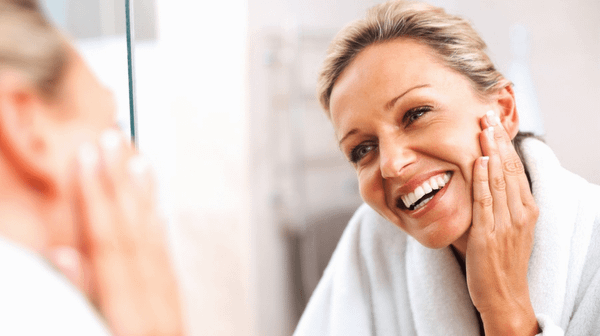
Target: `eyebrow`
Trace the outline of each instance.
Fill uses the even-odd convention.
[[[411,91],[421,88],[430,86],[430,84],[421,84],[408,89],[408,90],[389,101],[385,106],[385,110],[389,110],[394,106],[397,101]]]
[[[384,107],[386,111],[388,111],[394,106],[397,101],[408,93],[413,90],[430,86],[430,84],[420,84],[409,89],[394,98],[387,103],[386,103]],[[345,139],[346,139],[350,136],[355,134],[359,132],[357,128],[354,128],[351,130],[343,136],[338,143],[339,147],[341,145]]]

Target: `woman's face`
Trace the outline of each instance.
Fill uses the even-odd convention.
[[[104,130],[116,127],[116,114],[112,93],[100,83],[82,59],[74,50],[70,50],[69,59],[64,77],[61,79],[59,92],[46,107],[49,111],[43,114],[49,116],[44,127],[46,138],[46,148],[48,152],[48,161],[44,164],[50,171],[60,199],[68,200],[75,196],[75,164],[79,148],[85,142],[95,144]],[[70,245],[75,239],[75,222],[68,216],[74,216],[69,207],[60,210],[57,222],[52,222],[53,244]]]
[[[426,246],[433,248],[446,247],[464,236],[471,224],[472,208],[472,173],[474,160],[482,155],[479,143],[480,120],[488,110],[499,110],[494,101],[486,102],[475,94],[467,78],[444,65],[430,48],[412,40],[402,39],[371,46],[362,51],[343,72],[333,87],[330,106],[331,118],[341,150],[354,166],[358,177],[361,196],[376,211]]]
[[[72,165],[79,147],[83,142],[96,143],[103,130],[116,127],[116,114],[113,96],[109,90],[101,84],[81,57],[76,51],[71,49],[66,72],[60,84],[61,88],[60,93],[51,108],[56,109],[56,114],[61,114],[65,117],[53,120],[57,121],[51,125],[49,134],[55,157],[54,162],[59,165],[59,173],[64,178],[63,183],[68,184],[73,174]]]

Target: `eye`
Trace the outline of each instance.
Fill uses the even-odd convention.
[[[407,126],[411,125],[412,123],[416,121],[420,118],[426,113],[432,110],[432,106],[422,106],[420,107],[414,108],[406,112],[403,117],[403,123]]]
[[[363,143],[353,148],[350,154],[350,159],[352,163],[357,163],[360,161],[372,151],[376,149],[377,145],[370,143]]]

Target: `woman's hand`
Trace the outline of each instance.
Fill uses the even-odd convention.
[[[101,153],[91,144],[82,146],[79,157],[78,191],[77,208],[79,217],[76,223],[80,231],[81,247],[79,251],[59,251],[57,266],[77,285],[82,289],[104,317],[114,335],[122,336],[137,335],[182,335],[184,329],[177,285],[167,249],[163,222],[157,213],[152,180],[148,166],[134,151],[122,135],[115,131],[107,131],[101,136]],[[61,264],[60,252],[67,262]]]
[[[538,214],[538,209],[532,196],[523,165],[499,119],[490,111],[481,121],[482,131],[480,141],[484,157],[477,159],[474,166],[473,189],[473,222],[469,234],[465,258],[467,283],[473,303],[481,315],[486,335],[536,335],[540,330],[530,301],[527,278],[528,264],[532,250],[534,229]]]

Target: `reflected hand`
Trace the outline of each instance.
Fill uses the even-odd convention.
[[[126,142],[125,138],[115,131],[106,131],[101,138],[102,149],[101,154],[90,144],[82,146],[80,153],[78,181],[78,218],[77,223],[81,236],[81,251],[71,252],[70,264],[65,267],[60,262],[56,265],[77,285],[85,292],[106,320],[114,335],[124,336],[135,335],[183,335],[183,324],[176,280],[171,266],[166,243],[163,222],[158,216],[154,199],[153,181],[147,165]]]
[[[536,335],[539,329],[529,296],[527,277],[528,264],[533,246],[534,227],[538,217],[538,209],[530,190],[524,167],[498,117],[489,112],[481,121],[482,130],[480,140],[483,155],[488,156],[477,159],[474,165],[473,182],[473,222],[469,234],[465,258],[468,289],[474,305],[481,315],[484,325],[486,335]]]

